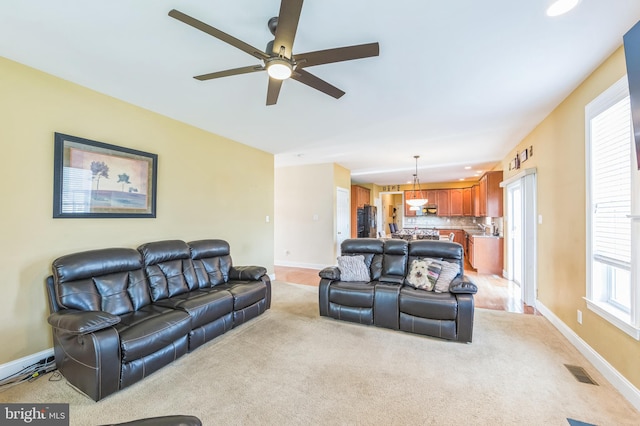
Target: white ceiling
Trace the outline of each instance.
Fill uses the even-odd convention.
[[[191,78],[196,75],[259,63],[255,58],[166,15],[175,8],[263,50],[272,37],[265,23],[278,13],[280,0],[0,0],[0,55],[195,126],[275,154],[276,166],[334,162],[351,170],[353,181],[386,185],[410,182],[415,166],[413,155],[419,155],[420,182],[440,182],[472,177],[475,170],[486,170],[497,163],[586,77],[622,43],[622,35],[640,19],[640,0],[584,0],[569,14],[551,19],[544,14],[550,0],[305,0],[293,49],[297,53],[379,41],[381,56],[306,69],[346,92],[339,101],[293,80],[285,81],[277,105],[266,107],[267,73],[254,73],[201,82]]]

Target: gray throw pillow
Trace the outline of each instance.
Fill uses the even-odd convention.
[[[369,270],[364,262],[364,256],[360,255],[356,255],[354,256],[339,256],[337,259],[338,263],[338,267],[340,270],[340,281],[358,281],[369,282],[370,280]]]
[[[446,261],[442,261],[441,264],[442,268],[440,274],[436,283],[434,291],[438,293],[442,293],[449,292],[449,286],[455,277],[459,274],[460,270],[459,264],[455,263],[451,263]]]

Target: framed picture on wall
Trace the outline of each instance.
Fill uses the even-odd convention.
[[[157,154],[153,154],[59,133],[55,133],[54,142],[54,179],[53,218],[156,218]]]

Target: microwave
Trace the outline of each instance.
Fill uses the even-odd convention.
[[[419,210],[417,215],[420,216],[432,216],[437,215],[437,206],[435,205],[424,205],[421,210]]]

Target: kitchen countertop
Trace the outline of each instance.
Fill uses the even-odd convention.
[[[482,231],[478,229],[479,230],[471,229],[466,229],[463,227],[427,227],[425,228],[416,228],[419,230],[431,230],[435,229],[440,231],[441,230],[447,231],[450,230],[462,230],[467,234],[476,238],[503,238],[503,235],[495,236],[490,234],[486,234]]]

